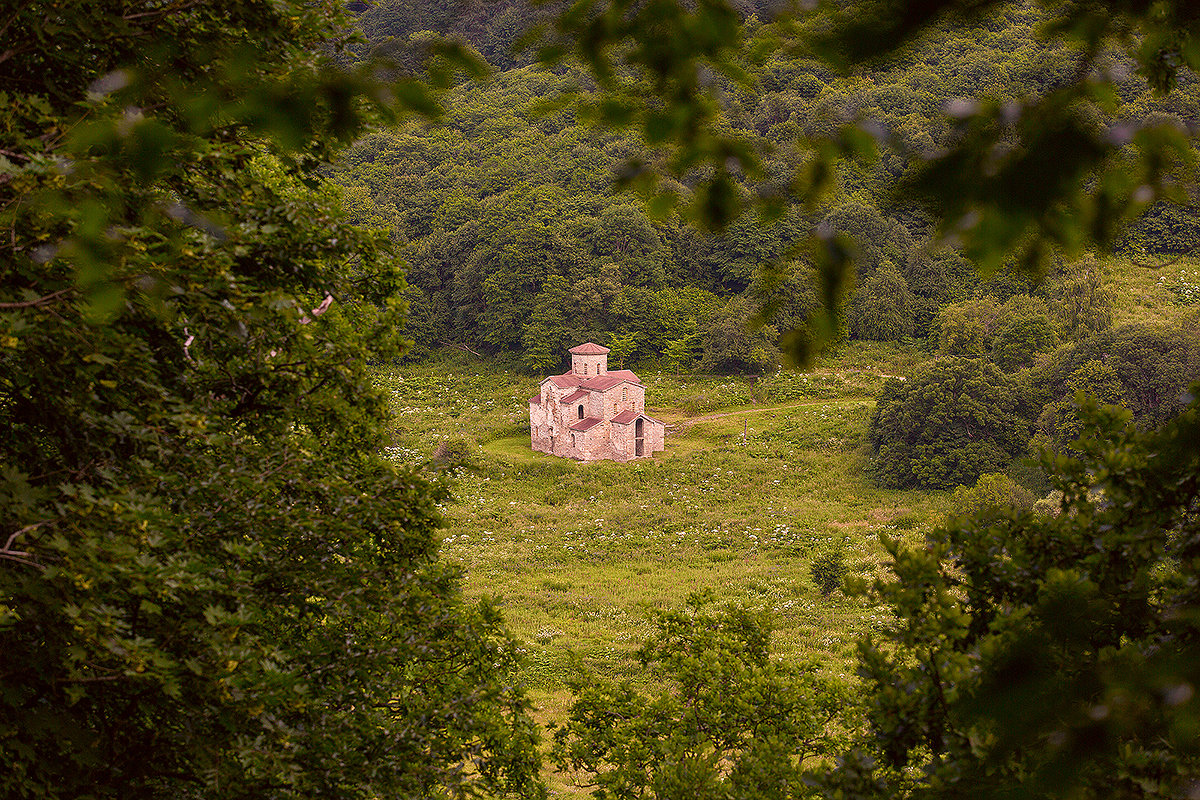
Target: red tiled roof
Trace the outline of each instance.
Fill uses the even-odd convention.
[[[648,421],[660,425],[666,425],[662,421],[657,419],[642,412],[627,410],[614,417],[611,421],[618,424],[628,424],[637,418],[642,417]]]
[[[571,372],[545,378],[542,382],[551,381],[560,388],[580,387],[592,391],[604,391],[624,381],[640,385],[640,378],[630,370],[612,370],[603,375],[592,377],[585,377]]]
[[[590,429],[602,421],[596,417],[588,417],[569,426],[571,430],[582,432]]]
[[[618,377],[624,380],[628,380],[631,382],[640,384],[640,378],[635,373],[630,370],[622,369],[612,370],[599,377],[607,377],[611,376]]]
[[[602,375],[584,380],[580,385],[584,388],[594,391],[605,391],[624,382],[640,384],[638,377],[629,370],[615,370]]]
[[[569,349],[569,353],[577,355],[600,355],[609,353],[610,349],[592,342],[588,342]]]
[[[563,398],[561,402],[566,403],[572,403],[589,395],[589,391],[587,389],[579,388]]]
[[[529,403],[541,405],[541,397],[540,393],[532,397],[529,399]]]
[[[577,386],[583,382],[584,378],[572,373],[566,373],[562,375],[550,376],[542,381],[543,385],[546,381],[550,381],[560,388],[568,388],[573,386]]]

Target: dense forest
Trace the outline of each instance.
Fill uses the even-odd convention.
[[[515,8],[455,6],[456,13],[424,11],[419,4],[381,3],[365,11],[361,23],[379,49],[406,45],[416,50],[433,31],[461,36],[498,67],[493,79],[457,88],[440,123],[377,131],[354,145],[336,170],[348,211],[361,223],[387,228],[403,245],[409,268],[410,333],[420,349],[451,340],[521,357],[537,371],[559,363],[564,343],[632,334],[624,349],[636,360],[659,360],[671,345],[689,345],[701,370],[762,370],[775,365],[771,349],[723,335],[754,314],[763,294],[758,268],[776,262],[792,274],[766,342],[802,322],[813,300],[798,242],[817,226],[854,237],[857,292],[844,321],[846,336],[880,340],[944,337],[938,311],[950,304],[987,297],[1001,304],[1028,293],[1052,312],[1072,301],[1090,280],[1087,265],[1059,262],[1049,280],[1037,286],[1000,274],[983,281],[954,249],[932,239],[929,217],[889,191],[908,169],[910,155],[936,151],[955,135],[939,112],[963,97],[987,94],[1002,103],[1037,95],[1071,78],[1071,54],[1046,48],[1036,35],[1039,14],[1027,5],[1011,7],[974,30],[943,29],[915,50],[851,79],[838,79],[819,63],[777,58],[763,65],[756,94],[729,87],[726,111],[731,125],[768,151],[767,176],[785,176],[797,168],[796,142],[851,120],[868,120],[879,132],[881,155],[873,165],[843,164],[836,193],[820,209],[793,208],[771,225],[745,215],[720,234],[698,232],[677,215],[656,219],[633,195],[613,189],[627,161],[654,158],[636,136],[587,124],[568,111],[554,110],[554,100],[583,83],[581,75],[522,67],[507,52],[524,23]],[[1161,122],[1179,125],[1200,115],[1200,88],[1190,78],[1165,97],[1154,96],[1130,64],[1113,55],[1110,68],[1126,75],[1105,124]],[[1191,208],[1161,201],[1126,233],[1118,251],[1152,258],[1188,252],[1200,231],[1200,221]],[[1042,331],[1031,346],[1043,350],[1093,331],[1071,319]],[[1013,353],[999,356],[1009,370],[1029,355]]]
[[[350,147],[333,173],[353,220],[390,231],[407,261],[408,334],[417,342],[410,358],[448,342],[518,359],[532,372],[558,370],[567,347],[584,340],[603,341],[623,360],[705,372],[765,372],[781,363],[780,339],[804,328],[819,299],[804,241],[815,229],[849,236],[856,285],[839,320],[839,338],[907,342],[958,361],[895,391],[925,396],[924,381],[945,387],[982,375],[977,399],[992,409],[1004,397],[1004,424],[971,447],[945,442],[944,428],[898,430],[883,416],[873,437],[883,482],[952,488],[1025,454],[1031,440],[1061,449],[1075,437],[1064,411],[1081,388],[1125,403],[1148,425],[1177,410],[1182,390],[1200,371],[1196,326],[1112,325],[1112,291],[1104,286],[1096,259],[1054,257],[1039,281],[1004,267],[985,277],[935,228],[928,213],[896,191],[917,156],[936,152],[963,135],[942,112],[982,95],[1003,105],[1042,95],[1073,80],[1079,58],[1063,47],[1047,47],[1038,32],[1042,13],[1029,4],[1011,4],[972,27],[947,25],[876,67],[842,79],[816,60],[775,57],[762,64],[754,93],[730,84],[724,98],[728,124],[767,153],[764,179],[743,181],[747,195],[801,168],[798,145],[855,120],[876,133],[880,154],[873,162],[843,160],[833,190],[819,207],[790,206],[773,222],[746,213],[718,232],[700,230],[677,213],[656,216],[635,194],[616,188],[626,165],[656,158],[635,133],[587,123],[555,102],[588,82],[578,71],[540,69],[513,52],[518,33],[536,21],[522,6],[456,5],[450,10],[407,3],[379,3],[364,10],[359,20],[376,52],[400,50],[414,60],[437,33],[458,37],[495,65],[491,80],[457,86],[438,125],[416,124],[373,132]],[[1169,94],[1154,94],[1128,58],[1113,52],[1102,61],[1120,89],[1096,127],[1176,125],[1200,118],[1200,83],[1187,74]],[[1190,252],[1200,233],[1200,218],[1192,205],[1159,201],[1115,242],[1118,255],[1153,263]],[[755,8],[742,8],[750,32],[758,25]],[[914,419],[898,398],[895,413]]]

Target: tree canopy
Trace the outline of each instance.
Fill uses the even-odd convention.
[[[908,381],[890,380],[880,395],[870,426],[870,441],[874,459],[872,467],[881,485],[896,487],[952,488],[958,485],[974,483],[981,474],[1002,470],[1026,446],[1030,429],[1023,413],[1024,394],[1019,385],[990,363],[979,359],[941,358],[918,370]]]
[[[826,727],[846,702],[845,690],[838,682],[818,675],[816,665],[784,663],[771,658],[770,621],[764,613],[736,606],[712,610],[702,595],[690,597],[686,609],[660,614],[654,635],[639,650],[638,659],[645,668],[668,684],[663,692],[647,696],[631,684],[582,675],[570,686],[576,697],[564,726],[555,731],[554,759],[564,768],[582,772],[595,788],[594,797],[614,800],[696,798],[705,800],[730,797],[777,800],[808,795],[804,775],[804,759],[832,750],[832,738]]]
[[[1096,270],[1087,247],[1098,242],[1140,259],[1179,251],[1148,233],[1163,213],[1190,220],[1193,144],[1184,121],[1200,116],[1200,84],[1182,67],[1173,86],[1153,84],[1139,69],[1141,54],[1124,48],[1119,25],[1159,25],[1124,7],[1098,21],[1096,53],[1057,23],[1070,14],[1051,3],[936,4],[892,52],[852,63],[830,44],[843,25],[882,13],[873,3],[817,4],[816,10],[714,0],[692,10],[687,3],[662,2],[650,13],[621,2],[581,3],[554,23],[555,8],[454,6],[382,3],[363,11],[362,23],[380,50],[435,30],[485,52],[502,15],[521,14],[535,47],[504,59],[491,82],[455,86],[443,124],[375,131],[348,151],[335,173],[356,203],[378,205],[370,219],[395,221],[397,238],[409,243],[410,272],[422,344],[460,340],[494,354],[524,352],[522,321],[548,280],[561,275],[588,310],[577,329],[620,336],[644,322],[625,312],[641,303],[665,329],[640,329],[634,361],[658,358],[692,316],[679,317],[659,298],[617,302],[640,290],[687,287],[717,295],[696,322],[702,332],[721,323],[710,313],[738,294],[788,318],[774,320],[776,346],[802,361],[844,334],[854,285],[863,292],[881,264],[896,268],[913,294],[912,324],[871,329],[870,337],[928,337],[939,307],[984,293],[1002,304],[1015,293],[1037,293],[1079,336],[1084,300],[1098,300],[1091,331],[1104,319],[1103,289],[1072,277]],[[994,186],[1012,205],[1012,230],[991,219],[982,205],[949,213],[938,205],[934,154],[960,153],[968,166],[942,169],[949,176],[987,171],[969,152],[976,148],[1001,160],[1014,187],[1036,186],[1065,201]],[[1097,160],[1057,138],[1023,141],[1045,115],[1047,125],[1081,126],[1105,153]],[[1017,344],[1002,356],[1006,369],[1027,363],[1030,344],[1040,347],[1053,339],[1032,320],[1004,335]],[[804,314],[786,313],[793,285],[760,280],[764,267],[812,286]],[[1141,184],[1114,186],[1144,173],[1139,158],[1161,164]],[[1052,278],[1041,290],[1013,277],[1014,271]],[[1044,148],[1050,163],[1045,170],[1020,159]],[[1075,157],[1088,161],[1057,184],[1053,180]],[[969,196],[972,187],[944,187],[946,196]],[[644,42],[647,37],[677,42],[675,50]],[[988,268],[982,281],[963,254]],[[505,253],[511,238],[531,245]],[[517,65],[535,58],[550,71]]]
[[[369,120],[436,112],[435,94],[413,79],[377,83],[372,72],[333,65],[350,25],[339,3],[55,3],[21,3],[5,12],[0,87],[4,137],[0,158],[0,464],[0,679],[1,793],[6,797],[360,797],[538,793],[536,735],[511,676],[517,653],[493,610],[464,602],[458,571],[438,561],[436,531],[444,488],[382,457],[387,412],[365,363],[399,356],[403,280],[387,235],[348,225],[319,175],[322,162]]]
[[[1157,431],[1144,432],[1129,424],[1128,410],[1083,402],[1087,434],[1076,457],[1053,457],[1045,464],[1060,499],[1051,515],[998,506],[953,520],[932,533],[926,548],[908,549],[889,541],[893,576],[876,587],[896,618],[892,629],[861,644],[860,669],[866,679],[870,731],[831,774],[829,790],[842,797],[958,797],[966,786],[973,797],[1178,797],[1194,790],[1200,770],[1199,658],[1200,490],[1200,403],[1193,397],[1187,410]]]

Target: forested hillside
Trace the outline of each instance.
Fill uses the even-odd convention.
[[[1040,281],[1002,269],[984,277],[947,239],[935,240],[931,217],[894,187],[903,185],[916,157],[940,151],[967,135],[953,124],[985,97],[1012,107],[1076,79],[1079,56],[1039,38],[1040,11],[1019,2],[972,28],[944,25],[924,41],[870,70],[842,79],[818,62],[776,55],[761,66],[756,92],[729,86],[723,101],[731,127],[765,151],[764,175],[745,178],[741,192],[759,195],[803,168],[807,157],[798,143],[813,142],[856,120],[877,137],[878,159],[842,159],[833,190],[813,208],[790,203],[770,222],[747,212],[719,231],[704,231],[674,211],[658,214],[635,194],[614,188],[636,164],[662,158],[631,133],[590,123],[562,104],[589,82],[582,73],[525,66],[508,49],[518,29],[535,21],[521,6],[457,5],[452,12],[398,3],[368,7],[360,21],[378,51],[407,52],[416,62],[435,32],[459,37],[496,65],[492,80],[461,84],[451,93],[441,122],[375,131],[351,147],[336,171],[347,210],[360,224],[388,229],[408,260],[409,335],[416,340],[415,358],[446,342],[519,359],[534,373],[560,369],[567,346],[592,339],[612,346],[615,360],[710,372],[764,372],[777,367],[781,339],[804,327],[820,302],[805,242],[814,229],[850,238],[856,285],[838,321],[838,338],[904,342],[949,360],[884,393],[872,436],[878,476],[884,484],[949,488],[1005,466],[1034,446],[1063,450],[1077,435],[1072,399],[1080,389],[1128,406],[1143,425],[1161,422],[1179,409],[1181,392],[1200,372],[1196,316],[1152,321],[1122,319],[1108,263],[1092,258],[1053,258]],[[1120,89],[1093,122],[1109,136],[1200,119],[1200,86],[1186,74],[1170,94],[1154,95],[1128,59],[1114,54],[1101,61]],[[1159,201],[1116,240],[1117,263],[1166,263],[1189,252],[1200,233],[1200,217],[1185,203]],[[974,442],[950,440],[945,421],[970,412],[957,385],[972,380],[975,401],[999,416]],[[1177,287],[1181,312],[1191,301],[1186,280]],[[745,10],[750,31],[759,24],[750,7]]]
[[[1093,267],[1059,261],[1049,280],[1036,287],[1001,273],[984,282],[953,248],[931,240],[931,220],[890,188],[909,171],[912,155],[935,152],[962,135],[952,126],[955,108],[980,95],[1015,104],[1073,79],[1078,58],[1037,38],[1038,11],[1015,3],[974,29],[949,28],[877,68],[843,80],[817,62],[778,56],[763,65],[755,93],[730,87],[724,98],[731,126],[767,151],[766,178],[746,182],[743,191],[760,193],[804,167],[797,142],[829,133],[845,122],[865,119],[878,136],[879,158],[872,163],[842,162],[835,191],[817,208],[790,207],[771,225],[745,214],[720,233],[700,233],[674,213],[654,217],[635,195],[613,189],[628,164],[659,159],[636,136],[593,125],[554,105],[588,81],[570,70],[538,71],[508,49],[534,13],[517,4],[456,4],[452,9],[395,2],[367,7],[359,21],[379,52],[409,52],[415,66],[432,31],[460,37],[497,67],[492,81],[463,84],[453,92],[441,123],[377,131],[352,147],[337,171],[349,212],[361,223],[390,229],[409,260],[410,333],[420,348],[454,340],[491,353],[517,354],[535,371],[559,366],[565,344],[589,338],[606,341],[636,360],[660,361],[673,352],[675,365],[714,371],[759,371],[775,365],[777,336],[802,324],[815,302],[800,241],[816,227],[854,237],[858,290],[843,320],[844,335],[862,339],[954,338],[939,326],[939,309],[979,297],[999,305],[1029,293],[1021,308],[1054,320],[1032,335],[1039,350],[1088,334],[1096,326],[1057,313],[1098,281]],[[1120,76],[1120,94],[1096,123],[1121,136],[1122,127],[1200,119],[1200,87],[1186,76],[1167,96],[1155,96],[1128,62],[1113,54],[1105,68]],[[1189,207],[1159,201],[1119,242],[1120,254],[1150,259],[1187,253],[1200,232],[1200,220]],[[742,331],[767,294],[782,303],[762,336]],[[760,292],[758,269],[774,263],[791,276],[780,290]],[[1027,345],[1012,348],[1006,341],[993,344],[1005,369],[1028,361]]]

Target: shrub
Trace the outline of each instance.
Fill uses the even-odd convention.
[[[823,596],[828,596],[841,586],[847,571],[847,566],[843,547],[840,545],[819,555],[812,563],[810,570],[810,574],[814,583]]]
[[[1011,477],[1003,473],[987,473],[979,476],[973,486],[961,486],[956,489],[952,498],[952,506],[955,514],[964,515],[980,515],[991,509],[1013,509],[1028,510],[1033,507],[1035,499],[1031,491],[1015,482]]]
[[[473,448],[470,442],[460,438],[458,439],[449,439],[439,442],[431,457],[431,464],[436,470],[453,473],[474,466],[474,459]]]
[[[982,359],[944,358],[927,365],[907,381],[894,380],[886,384],[873,414],[869,431],[876,477],[882,486],[897,488],[950,488],[975,481],[982,473],[1000,471],[1027,445],[1029,424],[1021,415],[1025,392],[1017,381]]]

